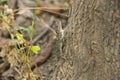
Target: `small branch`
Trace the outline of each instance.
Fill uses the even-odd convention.
[[[68,18],[70,16],[63,14],[61,14],[61,13],[50,10],[42,10],[56,15],[57,15],[63,18]]]
[[[34,44],[46,34],[49,30],[48,28],[46,29],[41,33],[33,39],[32,43]],[[54,18],[51,18],[49,25],[51,26],[53,24]]]
[[[27,9],[32,10],[36,10],[37,9],[45,11],[56,15],[60,16],[64,18],[68,18],[68,15],[62,14],[58,12],[53,11],[56,10],[67,10],[67,8],[60,8],[48,7],[36,7],[34,8],[27,7],[23,8],[15,9],[14,12],[18,12],[18,11]]]
[[[35,10],[37,9],[42,10],[46,10],[44,9],[51,10],[57,10],[55,9],[67,10],[66,8],[60,8],[48,7],[36,7],[32,8],[30,7],[27,7],[23,8],[15,9],[14,12],[15,12],[26,9]]]
[[[33,39],[32,44],[34,44],[40,39],[47,33],[49,29],[45,29],[42,33]]]

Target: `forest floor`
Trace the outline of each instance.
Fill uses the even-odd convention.
[[[55,40],[56,40],[61,28],[65,28],[67,24],[67,22],[69,15],[69,7],[71,4],[72,3],[71,0],[1,0],[0,3],[0,80],[33,80],[37,77],[38,80],[46,80],[52,75],[48,75],[54,70],[55,64],[57,62],[56,54],[52,54],[52,52],[54,45]],[[32,52],[32,60],[28,61],[28,63],[24,61],[26,61],[26,55],[29,51],[25,50],[23,51],[23,48],[27,49],[29,48],[29,44],[34,45],[36,45],[40,47],[40,50],[37,54],[33,54]],[[31,25],[33,26],[34,24],[34,33],[33,35],[32,30],[27,31]],[[17,43],[17,48],[18,50],[16,52],[15,43]],[[22,55],[24,54],[18,54],[18,52],[22,52],[26,54]],[[33,37],[32,40],[30,39],[30,35],[34,36]],[[38,67],[39,65],[39,68],[35,67],[37,63]],[[25,69],[29,69],[30,66],[31,68],[31,70],[27,70]],[[13,34],[14,38],[10,38]],[[24,38],[23,40],[21,37],[21,36]],[[52,66],[53,64],[54,66],[54,67]],[[33,25],[32,23],[33,21]],[[33,77],[34,75],[34,79]]]

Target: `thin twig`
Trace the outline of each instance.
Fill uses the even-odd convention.
[[[68,18],[68,15],[62,14],[61,13],[52,11],[53,10],[57,10],[55,9],[60,10],[67,10],[67,8],[60,8],[48,7],[36,7],[34,8],[27,7],[23,8],[15,9],[14,12],[16,12],[22,10],[28,9],[32,10],[37,9],[41,10],[54,14],[58,15],[65,18]]]
[[[42,33],[33,39],[32,44],[34,44],[40,39],[47,33],[49,29],[45,29]]]
[[[52,33],[53,31],[54,36],[55,35],[57,34],[55,30],[53,29],[46,23],[45,22],[43,19],[40,19],[40,21],[44,26],[44,27],[48,28]]]
[[[55,14],[61,16],[63,18],[68,18],[70,16],[63,14],[61,14],[61,13],[50,10],[46,10],[48,9],[44,10],[42,10],[53,14]]]
[[[36,9],[43,10],[47,9],[48,10],[57,10],[55,9],[67,10],[67,8],[61,8],[49,7],[33,7],[35,8],[31,7],[33,8],[29,7],[25,7],[23,8],[15,9],[14,12],[16,12],[21,10],[28,9],[35,10]]]
[[[47,27],[43,32],[34,38],[32,42],[34,44],[46,34],[49,30]],[[54,19],[54,17],[52,17],[49,23],[50,27],[53,23]]]

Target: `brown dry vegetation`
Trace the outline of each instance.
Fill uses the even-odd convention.
[[[32,0],[34,1],[28,0],[4,0],[5,2],[0,1],[0,14],[1,12],[2,16],[0,16],[0,54],[1,58],[0,69],[0,78],[3,80],[20,80],[25,79],[34,80],[35,78],[39,80],[43,80],[41,78],[45,79],[48,75],[50,71],[50,68],[46,67],[50,64],[46,65],[46,64],[42,66],[41,64],[43,64],[47,61],[45,60],[49,61],[48,57],[49,58],[50,57],[55,40],[57,40],[57,39],[59,32],[59,27],[60,27],[59,23],[62,23],[62,28],[65,28],[67,23],[68,15],[69,17],[68,10],[68,9],[70,5],[72,2],[69,0],[64,1],[64,0],[40,0]],[[26,64],[26,59],[25,57],[28,52],[24,52],[24,46],[26,47],[30,45],[28,44],[31,44],[29,37],[29,35],[26,31],[22,30],[17,30],[20,28],[28,28],[31,24],[33,20],[35,25],[34,29],[34,33],[32,43],[33,45],[37,45],[40,46],[41,49],[37,55],[31,54],[33,55],[28,57],[30,57],[30,61],[29,66],[27,62]],[[24,39],[24,42],[17,40],[17,38],[13,39],[10,38],[11,34],[15,35],[15,34],[19,33],[23,35]],[[16,50],[15,43],[17,44],[17,48],[19,46],[18,50]],[[40,68],[36,68],[36,64],[38,67],[41,66]],[[20,53],[22,54],[18,54],[18,51],[22,52]],[[29,67],[31,67],[32,71],[31,73],[31,71]],[[3,17],[4,15],[5,19]],[[48,62],[49,63],[52,61]]]

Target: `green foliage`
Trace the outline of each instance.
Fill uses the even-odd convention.
[[[40,47],[38,46],[33,46],[31,47],[32,53],[33,51],[36,55],[40,49]]]
[[[27,28],[26,28],[22,26],[19,26],[15,29],[20,30],[27,31],[27,32],[29,36],[31,42],[33,37],[34,31],[34,22],[32,20],[32,25]]]
[[[34,31],[34,22],[32,20],[32,24],[33,25],[29,26],[28,31],[29,37],[32,44],[32,40]],[[33,46],[31,43],[31,51],[36,54],[37,54],[40,49],[40,47],[38,46]]]
[[[29,25],[28,32],[30,40],[31,41],[32,41],[34,30],[34,22],[32,20],[32,25],[30,27]]]
[[[6,0],[0,0],[0,3],[6,3],[8,1]]]
[[[7,19],[7,17],[2,13],[0,13],[0,17],[4,18],[2,19]]]
[[[17,25],[16,30],[19,30],[28,31],[28,28],[26,28],[22,26],[18,26]]]
[[[18,26],[17,30],[20,30],[27,31],[30,39],[30,42],[32,42],[32,40],[34,32],[34,22],[32,20],[32,25],[27,28],[20,26]],[[32,52],[36,54],[37,54],[40,49],[40,47],[38,46],[33,46],[31,43],[30,45],[32,46],[30,47]],[[16,35],[17,39],[22,41],[24,39],[22,34],[17,33]]]
[[[17,39],[22,41],[23,39],[23,35],[19,33],[16,34]]]
[[[1,10],[0,15],[0,20],[2,24],[3,27],[7,29],[11,37],[11,38],[14,42],[14,49],[16,53],[20,53],[18,54],[16,54],[12,55],[12,59],[16,61],[14,62],[21,64],[25,64],[20,66],[22,67],[20,68],[19,69],[20,73],[24,67],[28,68],[26,70],[27,74],[33,77],[35,77],[31,69],[31,62],[33,57],[32,53],[37,54],[39,52],[40,48],[39,46],[34,46],[32,43],[33,36],[34,32],[34,22],[32,22],[32,25],[27,28],[20,26],[15,27],[13,24],[14,24],[14,20],[13,19],[15,18],[10,18],[15,16],[11,14],[14,12],[10,12],[13,10],[11,10],[6,6],[3,13]],[[28,31],[26,32],[28,33],[30,40],[30,42],[28,41],[24,38],[24,34],[19,33],[18,30]],[[9,16],[6,16],[7,13],[9,13]],[[14,63],[17,67],[18,65],[13,62],[13,65]],[[5,0],[1,0],[0,2],[3,1]],[[24,75],[24,71],[22,74]]]

